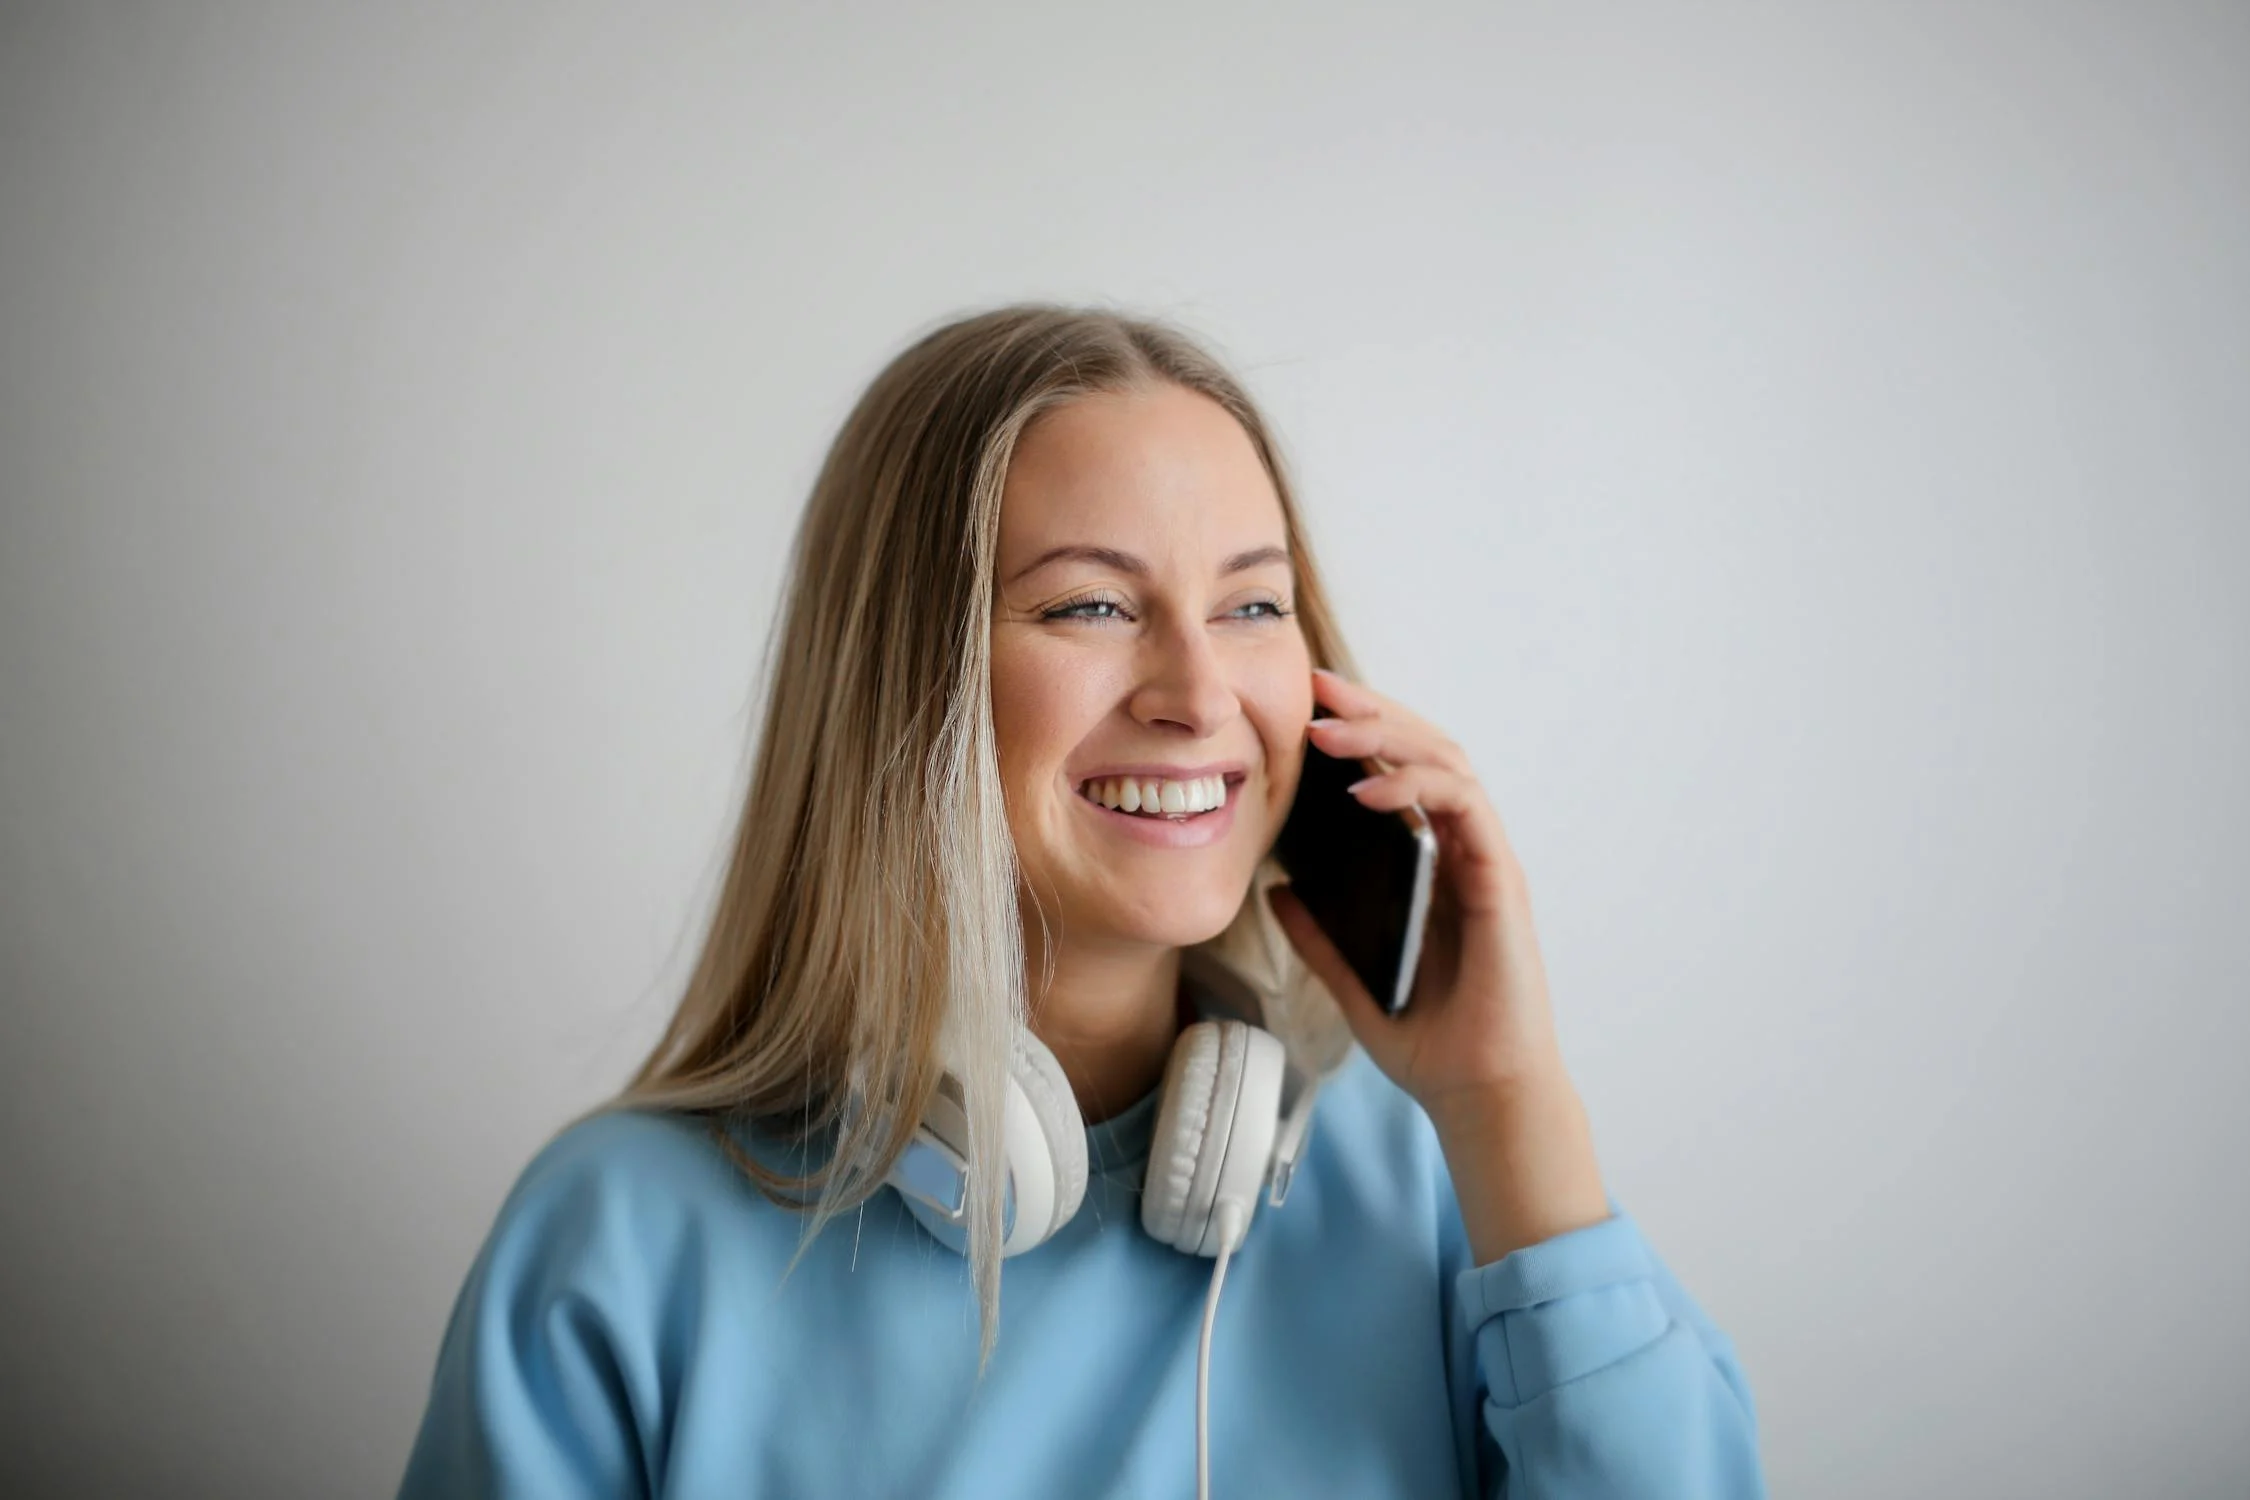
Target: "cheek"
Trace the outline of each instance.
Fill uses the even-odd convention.
[[[1277,820],[1294,793],[1305,742],[1305,728],[1317,710],[1311,685],[1309,652],[1299,642],[1295,650],[1277,653],[1278,660],[1262,665],[1254,683],[1246,685],[1246,704],[1259,731],[1265,756],[1269,803]]]
[[[1020,767],[1039,756],[1037,727],[1044,717],[1038,704],[1038,677],[1022,659],[1024,652],[1001,649],[996,642],[992,670],[992,708],[997,754],[1003,779],[1013,789],[1019,782]]]
[[[996,633],[993,646],[992,701],[997,750],[1003,779],[1012,789],[1027,789],[1051,777],[1100,716],[1095,703],[1101,675],[1054,642],[1010,637],[1008,633]]]

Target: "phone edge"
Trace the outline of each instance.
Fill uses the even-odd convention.
[[[1385,1006],[1386,1014],[1395,1016],[1406,1008],[1416,973],[1432,891],[1437,851],[1434,832],[1418,806],[1410,805],[1409,810],[1417,816],[1405,820],[1416,842],[1418,853],[1414,883],[1410,897],[1407,929],[1402,940],[1400,962],[1393,993]]]

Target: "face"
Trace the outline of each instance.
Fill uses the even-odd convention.
[[[1036,900],[1060,943],[1185,946],[1217,935],[1232,919],[1290,804],[1312,706],[1309,652],[1295,616],[1293,574],[1279,498],[1245,431],[1210,398],[1165,384],[1147,391],[1090,396],[1042,416],[1020,439],[1003,493],[992,638],[993,709],[1008,812],[1029,900]]]

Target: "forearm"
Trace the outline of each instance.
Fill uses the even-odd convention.
[[[1476,1265],[1491,1264],[1517,1249],[1608,1219],[1609,1205],[1594,1151],[1589,1118],[1575,1087],[1559,1064],[1536,1076],[1446,1101],[1429,1111],[1445,1155]]]

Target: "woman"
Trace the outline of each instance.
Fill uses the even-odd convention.
[[[510,1194],[451,1314],[405,1494],[780,1496],[1182,1494],[1209,1461],[1224,1494],[1615,1496],[1761,1494],[1752,1398],[1730,1347],[1603,1191],[1585,1113],[1559,1057],[1524,877],[1463,753],[1423,719],[1353,681],[1272,437],[1237,382],[1175,330],[1106,313],[1021,305],[942,326],[883,370],[836,437],[800,529],[757,762],[710,936],[669,1030],[621,1098],[551,1141]],[[1267,862],[1308,744],[1390,766],[1353,790],[1369,808],[1423,807],[1441,842],[1438,893],[1410,1006],[1396,1018],[1377,1007]]]

